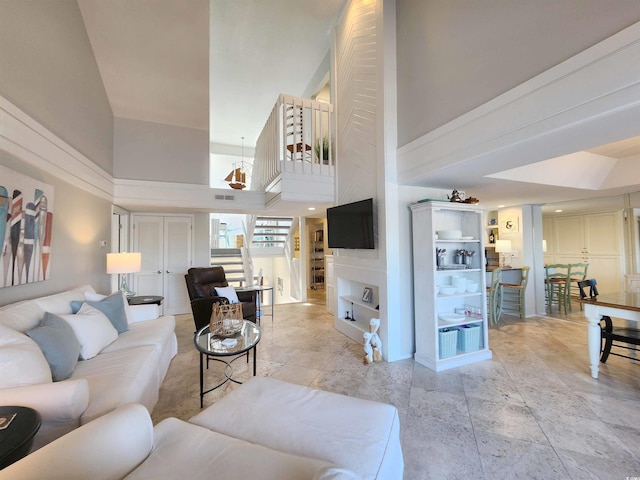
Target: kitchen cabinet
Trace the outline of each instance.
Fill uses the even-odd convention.
[[[597,279],[599,293],[605,293],[623,290],[623,277],[624,273],[622,233],[623,229],[622,213],[618,211],[587,214],[550,217],[543,220],[543,237],[547,242],[547,252],[544,257],[546,263],[559,263],[563,264],[578,263],[589,263],[587,277]]]
[[[412,204],[414,295],[416,361],[436,371],[440,371],[491,358],[492,354],[489,349],[486,294],[484,240],[485,233],[484,207],[476,205],[432,201]],[[442,233],[436,237],[438,231],[460,231],[459,238],[444,239]],[[474,252],[465,256],[465,262],[456,264],[456,259],[460,259],[459,251]],[[450,339],[453,334],[457,337],[456,343],[452,347]],[[445,286],[455,287],[453,292],[446,291]],[[465,288],[460,288],[460,284],[465,284]],[[441,252],[439,261],[437,252]]]

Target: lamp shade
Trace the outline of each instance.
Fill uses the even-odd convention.
[[[124,252],[120,253],[107,253],[107,274],[121,274],[139,272],[141,269],[141,253],[137,252],[129,253]]]
[[[508,253],[512,251],[511,248],[511,240],[496,240],[495,249],[496,253]]]

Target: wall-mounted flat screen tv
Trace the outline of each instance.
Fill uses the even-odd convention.
[[[327,213],[328,247],[333,248],[358,249],[375,249],[374,234],[374,212],[373,199],[368,199],[360,201],[328,208]]]

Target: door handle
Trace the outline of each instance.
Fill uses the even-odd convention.
[[[165,272],[168,274],[172,273],[168,270]]]
[[[159,274],[163,273],[159,270],[155,273]]]

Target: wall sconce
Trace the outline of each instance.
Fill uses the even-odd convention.
[[[124,252],[120,253],[107,253],[107,274],[121,274],[121,280],[120,289],[124,292],[127,297],[135,296],[135,292],[130,290],[127,283],[127,274],[139,272],[141,269],[141,253],[137,252],[131,253]]]
[[[512,251],[511,240],[496,240],[495,252],[500,254],[501,261],[500,266],[502,268],[511,268],[511,256],[509,255]],[[507,257],[509,258],[509,262],[507,262]]]
[[[547,251],[547,244],[546,240],[543,239],[542,242],[542,247],[543,253],[546,253]]]

